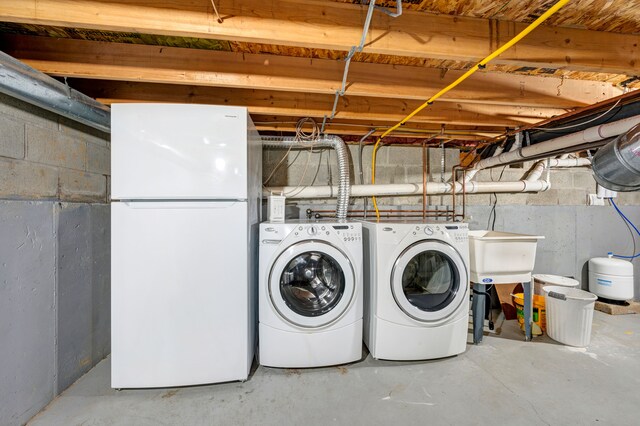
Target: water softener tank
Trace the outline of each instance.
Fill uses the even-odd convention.
[[[608,299],[621,301],[633,299],[634,295],[633,266],[631,262],[625,260],[612,258],[612,254],[610,252],[608,257],[593,258],[589,260],[588,271],[589,269],[589,291],[600,297]]]

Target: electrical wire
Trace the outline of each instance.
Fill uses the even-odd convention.
[[[628,222],[625,220],[621,216],[621,219],[623,219],[623,223],[624,223],[630,233],[630,235],[632,239],[633,244],[633,248],[632,253],[636,253],[636,238],[634,232]],[[611,206],[611,202],[612,200],[610,197],[608,200]]]
[[[587,121],[568,126],[560,127],[555,127],[551,129],[547,128],[539,127],[533,127],[528,130],[538,130],[548,132],[553,132],[566,130],[574,128],[583,126],[590,123],[600,119],[607,115],[609,113],[615,108],[616,108],[621,101],[619,98],[615,104],[602,114]]]
[[[213,7],[214,12],[216,16],[218,24],[219,23],[223,23],[223,21],[219,14],[216,6],[214,0],[211,0],[211,3]]]
[[[263,183],[263,188],[270,181],[280,167],[284,161],[286,159],[287,159],[289,154],[292,149],[293,145],[290,145],[286,152],[282,157],[280,160],[276,165],[272,171]],[[287,167],[287,168],[292,164],[294,163],[297,158],[297,155],[296,157]]]
[[[616,210],[620,215],[623,219],[631,225],[638,235],[640,235],[640,230],[632,223],[630,219],[627,218],[622,211],[621,211],[611,197],[609,200]]]
[[[488,219],[487,226],[488,230],[490,222],[491,224],[490,230],[495,230],[495,225],[497,214],[496,215],[497,197],[497,193],[493,193],[489,196],[493,195],[494,199],[493,203]],[[498,179],[500,182],[508,165],[505,165],[502,170]],[[491,169],[490,174],[491,180],[494,181],[493,176],[493,169]],[[493,216],[493,221],[492,219]]]
[[[298,183],[293,189],[286,193],[284,193],[285,196],[289,196],[295,193],[299,190],[302,191],[309,185],[303,186],[302,183],[306,175],[313,151],[313,142],[311,142],[311,146],[309,148],[307,159],[302,175],[299,180]]]
[[[570,1],[568,0],[559,0],[544,13],[522,31],[502,46],[476,64],[453,82],[438,92],[396,124],[384,132],[378,139],[372,152],[372,184],[375,184],[375,160],[377,149],[383,138],[404,124],[436,100],[457,86],[480,69],[484,69],[489,62],[503,53],[517,43]],[[372,197],[377,219],[381,219],[377,205],[376,197]]]
[[[297,141],[309,142],[315,140],[321,135],[317,124],[313,118],[306,117],[297,121],[295,130],[296,134],[295,137]],[[270,181],[286,159],[287,159],[294,145],[290,145],[286,152],[263,183],[263,188]],[[291,162],[287,165],[286,170],[295,163],[302,151],[299,151]],[[303,128],[306,123],[311,123],[311,132],[305,132]]]
[[[640,232],[638,229],[625,214],[621,211],[613,200],[613,198],[609,198],[608,200],[618,213],[624,221],[634,229],[640,237]],[[613,254],[613,257],[625,259],[634,259],[640,256],[640,252],[631,256],[626,256]],[[635,238],[633,238],[634,244],[634,248],[633,252],[635,253],[636,249],[635,242]]]

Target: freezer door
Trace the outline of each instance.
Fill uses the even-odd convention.
[[[204,202],[143,202],[133,203],[115,202],[112,208],[112,388],[166,387],[221,382],[246,379],[253,354],[252,338],[253,334],[252,311],[253,287],[248,270],[248,236],[246,203]]]
[[[151,104],[114,104],[112,108],[112,144],[111,148],[112,198],[118,200],[158,199],[247,199],[247,108],[213,106],[209,105]]]

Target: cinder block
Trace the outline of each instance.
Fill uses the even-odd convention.
[[[488,205],[491,203],[492,199],[491,199],[489,194],[468,194],[466,197],[466,204],[469,205]],[[457,201],[458,200],[460,200],[460,204],[462,201],[462,197],[458,197]]]
[[[591,193],[595,193],[596,189],[596,183],[592,173],[589,171],[577,171],[572,173],[573,181],[573,187],[577,189],[583,189],[588,191]]]
[[[18,159],[24,159],[25,143],[25,127],[23,123],[0,113],[0,156],[8,157]]]
[[[52,132],[46,129],[28,124],[26,130],[27,147],[26,160],[79,170],[85,170],[85,162],[87,147],[85,142],[73,139],[58,132]]]
[[[381,166],[385,166],[390,164],[388,158],[389,153],[392,148],[388,146],[384,145],[381,145],[377,151],[376,158],[376,164]],[[369,152],[369,157],[372,158],[372,151]]]
[[[422,183],[423,179],[422,175],[423,171],[422,166],[412,166],[410,165],[405,167],[406,178],[407,182],[412,183]],[[429,177],[427,174],[427,181],[429,181]]]
[[[105,146],[98,145],[93,143],[87,143],[87,171],[94,173],[98,173],[106,175],[110,175],[110,150]]]
[[[0,112],[26,124],[33,124],[50,130],[51,131],[57,131],[58,127],[58,115],[7,95],[0,93]]]
[[[617,205],[625,205],[627,206],[640,205],[640,192],[619,192],[617,196],[614,200]]]
[[[60,169],[59,188],[59,195],[60,199],[67,201],[98,202],[105,202],[106,198],[106,177],[102,175],[67,169]]]
[[[494,181],[515,181],[522,180],[526,177],[528,173],[521,169],[513,169],[508,167],[502,171],[503,167],[497,167],[489,170],[489,179],[493,178]]]
[[[529,193],[527,199],[527,205],[559,205],[559,190],[555,189],[550,189],[544,192],[536,193]]]
[[[491,181],[491,169],[484,169],[477,172],[474,177],[473,180],[480,182],[484,182]]]
[[[564,205],[587,205],[587,197],[588,191],[581,189],[567,189],[565,190],[559,190],[559,204]]]
[[[393,183],[407,183],[405,172],[405,168],[400,165],[390,165],[387,167],[381,168],[380,173],[376,175],[378,180],[378,177],[382,177],[386,182]]]
[[[440,173],[442,169],[442,165],[441,161],[442,157],[442,148],[428,148],[428,158],[429,168],[431,173]],[[452,167],[459,164],[460,160],[460,151],[457,149],[445,149],[445,172],[451,173]],[[422,154],[420,149],[417,156],[420,160],[418,164],[422,165]]]
[[[498,205],[526,205],[529,195],[528,193],[503,193],[497,194],[498,200]]]
[[[81,124],[60,116],[58,119],[59,126],[58,127],[59,132],[74,139],[78,139],[104,147],[108,147],[110,140],[110,135],[94,128]]]
[[[400,207],[406,206],[410,206],[411,209],[416,209],[417,207],[422,205],[422,195],[416,195],[413,196],[394,197],[394,203]]]
[[[566,170],[552,170],[550,178],[552,188],[559,189],[567,189],[574,188],[573,172]]]
[[[515,181],[522,180],[526,176],[527,172],[521,169],[512,169],[508,167],[501,166],[490,169],[485,169],[480,171],[475,175],[474,180],[480,182],[503,181]]]
[[[21,160],[0,159],[0,197],[7,198],[51,199],[57,197],[58,181],[58,170],[53,167]]]
[[[413,165],[422,166],[422,148],[417,146],[393,146],[389,147],[388,154],[388,163],[391,165]]]

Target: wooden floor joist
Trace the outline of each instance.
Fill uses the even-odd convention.
[[[218,24],[209,1],[199,0],[172,1],[163,0],[4,0],[0,4],[0,21],[180,36],[189,36],[205,38],[275,44],[347,51],[359,41],[366,12],[366,6],[315,0],[245,0],[241,2],[230,0],[216,0],[223,22]],[[372,53],[476,62],[507,41],[524,28],[527,24],[492,20],[406,11],[395,19],[379,12],[374,14],[364,51]],[[640,36],[547,26],[542,26],[496,60],[496,64],[557,68],[633,75],[640,73]]]
[[[222,105],[247,106],[251,114],[262,114],[321,118],[330,113],[335,98],[331,95],[275,91],[225,88],[97,80],[70,80],[69,84],[74,88],[106,104],[129,102],[150,102],[195,103]],[[418,115],[412,121],[418,123],[426,123],[499,127],[514,127],[537,122],[542,119],[564,113],[560,109],[471,104],[467,103],[443,103],[435,104]],[[339,99],[336,119],[380,121],[399,121],[411,111],[420,105],[420,101],[408,101],[393,99],[369,97],[346,96]]]
[[[2,35],[0,41],[5,52],[43,72],[56,76],[253,89],[265,89],[308,93],[333,94],[340,88],[344,66],[343,61],[298,58],[274,55],[246,54],[204,50],[27,36]],[[449,94],[441,98],[442,102],[457,102],[566,109],[587,105],[618,95],[623,92],[610,84],[545,77],[479,72]],[[429,68],[353,62],[350,67],[347,95],[420,100],[426,99],[460,76],[463,72]]]
[[[447,125],[443,127],[437,124],[425,123],[410,123],[392,134],[397,137],[404,137],[428,139],[441,137],[474,140],[485,140],[502,133],[505,129],[498,127],[483,127],[467,125]],[[379,129],[373,135],[378,136],[387,128],[393,125],[395,121],[355,121],[343,119],[335,119],[327,124],[326,132],[344,135],[363,135],[375,128]],[[295,116],[279,116],[251,114],[258,130],[268,131],[291,132],[295,131],[296,123],[299,117]],[[316,121],[320,124],[320,120]]]

